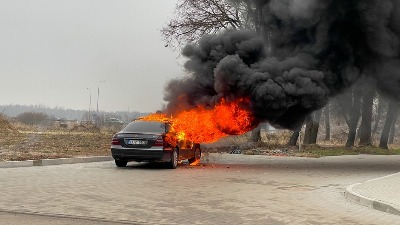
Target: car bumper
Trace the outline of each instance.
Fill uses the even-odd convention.
[[[171,151],[170,151],[163,149],[139,149],[119,148],[111,148],[112,157],[115,159],[120,159],[130,161],[165,161],[167,162],[171,160]]]

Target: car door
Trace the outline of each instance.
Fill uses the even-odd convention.
[[[179,140],[178,145],[178,146],[180,150],[180,158],[183,159],[187,159],[192,157],[191,155],[193,144],[193,142],[189,140],[185,139],[181,139],[183,140]]]
[[[178,141],[179,153],[180,159],[186,159],[188,152],[187,154],[186,144],[186,140],[184,139],[182,139]]]
[[[194,156],[194,142],[189,140],[188,139],[186,147],[187,149],[187,158],[193,158]]]

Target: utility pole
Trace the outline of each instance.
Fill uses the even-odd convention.
[[[99,94],[100,90],[99,92],[100,83],[106,82],[104,81],[100,81],[98,82],[97,97],[97,105],[96,114],[96,118],[95,122],[96,126],[98,125],[99,115]]]
[[[90,95],[89,102],[89,113],[88,118],[89,116],[88,121],[89,121],[93,120],[91,118],[91,89],[89,88],[86,89],[89,91],[89,97]]]

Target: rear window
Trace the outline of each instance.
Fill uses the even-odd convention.
[[[144,133],[164,133],[166,128],[164,123],[157,122],[141,121],[134,121],[130,123],[121,131],[127,132]]]

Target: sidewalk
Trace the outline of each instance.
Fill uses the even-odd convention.
[[[345,193],[345,197],[348,199],[369,207],[378,210],[396,215],[400,215],[400,173],[393,174],[361,183],[354,184],[347,187]],[[257,155],[237,158],[237,155],[229,154],[225,155],[217,153],[203,156],[202,161],[212,163],[218,162],[219,163],[229,163],[233,162],[238,163],[249,163],[253,164],[264,163],[266,162],[265,157],[258,157]],[[292,163],[299,165],[307,161],[323,161],[336,158],[334,157],[330,157],[315,159],[309,158],[287,157],[282,158],[278,157],[272,157],[269,163],[281,161],[285,160],[285,165],[289,165]],[[341,162],[354,163],[356,158],[364,157],[366,156],[357,155],[359,156],[339,156],[337,157]],[[375,163],[379,165],[377,158],[372,158],[372,160],[377,160]],[[375,157],[382,157],[380,156],[372,156]]]
[[[8,161],[0,162],[0,168],[7,168],[24,167],[39,166],[60,165],[65,164],[86,163],[95,162],[110,161],[114,159],[110,156],[93,156],[91,157],[82,157],[68,158],[46,159],[33,160],[21,161]]]
[[[394,174],[371,180],[367,181],[363,183],[354,184],[347,187],[345,194],[346,198],[350,200],[355,201],[361,204],[372,208],[378,210],[396,215],[400,215],[400,173]]]
[[[369,207],[378,210],[396,215],[400,215],[400,173],[393,174],[361,183],[354,184],[347,187],[345,193],[345,197],[350,200]],[[324,165],[329,165],[329,162],[340,162],[335,166],[340,166],[340,163],[353,163],[357,162],[361,164],[367,160],[362,158],[355,160],[364,156],[352,156],[330,157],[317,159],[309,158],[287,157],[270,157],[255,155],[248,156],[229,154],[207,153],[202,156],[202,162],[206,164],[211,164],[215,163],[222,164],[269,164],[277,167],[281,166],[290,167],[288,166],[302,168],[307,166],[307,162],[319,161],[320,164],[327,163]],[[56,159],[50,159],[19,161],[12,161],[0,162],[0,168],[39,166],[55,165],[81,163],[108,161],[113,161],[112,156],[97,156],[93,157],[64,158]],[[376,157],[370,159],[376,164],[387,164],[385,161],[381,162]],[[400,157],[397,161],[400,162]]]

